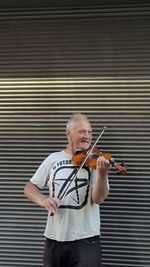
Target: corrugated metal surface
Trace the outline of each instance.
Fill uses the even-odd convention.
[[[66,142],[64,133],[66,120],[72,112],[80,111],[88,115],[92,122],[94,129],[94,139],[106,123],[107,129],[100,143],[101,148],[112,153],[117,162],[124,160],[128,168],[128,174],[124,177],[110,172],[110,180],[111,190],[109,198],[101,207],[102,211],[102,232],[103,266],[108,267],[114,266],[131,267],[146,267],[150,265],[150,214],[150,198],[149,194],[150,184],[149,174],[150,168],[149,160],[150,147],[149,143],[150,139],[150,78],[150,62],[149,31],[150,21],[149,16],[144,16],[144,10],[127,10],[123,14],[122,10],[112,10],[112,16],[104,10],[88,15],[81,11],[76,18],[71,16],[66,19],[59,19],[59,14],[55,14],[55,18],[40,16],[35,18],[31,12],[32,18],[18,15],[13,17],[5,15],[0,23],[0,133],[1,140],[0,147],[0,236],[0,267],[22,266],[27,267],[36,266],[42,267],[43,233],[45,224],[46,214],[43,210],[28,201],[23,194],[23,188],[25,183],[32,175],[42,160],[51,152],[63,148]],[[146,14],[150,11],[146,8]]]

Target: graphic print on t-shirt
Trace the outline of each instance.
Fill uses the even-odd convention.
[[[71,182],[70,186],[68,188],[68,184],[74,175],[76,175],[77,169],[77,167],[64,165],[59,167],[54,170],[53,181],[53,197],[57,197],[59,198],[63,193],[67,186],[67,190],[66,194],[61,203],[60,208],[79,209],[80,209],[86,205],[88,197],[89,191],[90,176],[90,172],[88,168],[84,167],[79,171],[75,180]]]

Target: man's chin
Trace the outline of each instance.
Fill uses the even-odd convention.
[[[83,145],[85,146],[81,146],[81,150],[88,150],[89,148],[89,146],[87,145]]]

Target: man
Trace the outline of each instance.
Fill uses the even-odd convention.
[[[46,241],[44,251],[44,267],[101,267],[100,236],[100,221],[99,204],[103,202],[109,193],[108,176],[110,165],[108,160],[102,157],[97,158],[97,166],[96,170],[92,170],[85,165],[78,173],[77,172],[77,167],[73,166],[72,161],[72,156],[78,151],[87,151],[90,147],[92,140],[92,131],[90,123],[88,119],[85,115],[78,113],[72,115],[67,124],[66,131],[66,136],[68,140],[68,146],[62,151],[53,153],[45,159],[29,182],[26,184],[24,192],[29,199],[43,207],[48,211],[48,217],[45,232]],[[68,184],[68,180],[72,178],[77,173],[77,178],[71,182],[63,199],[60,198],[61,194]],[[39,191],[46,186],[49,186],[49,196],[47,197]]]

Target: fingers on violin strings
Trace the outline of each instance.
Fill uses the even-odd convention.
[[[107,166],[105,165],[109,166],[110,164],[109,160],[107,159],[102,156],[103,157],[99,157],[97,161],[97,166],[100,167]]]

